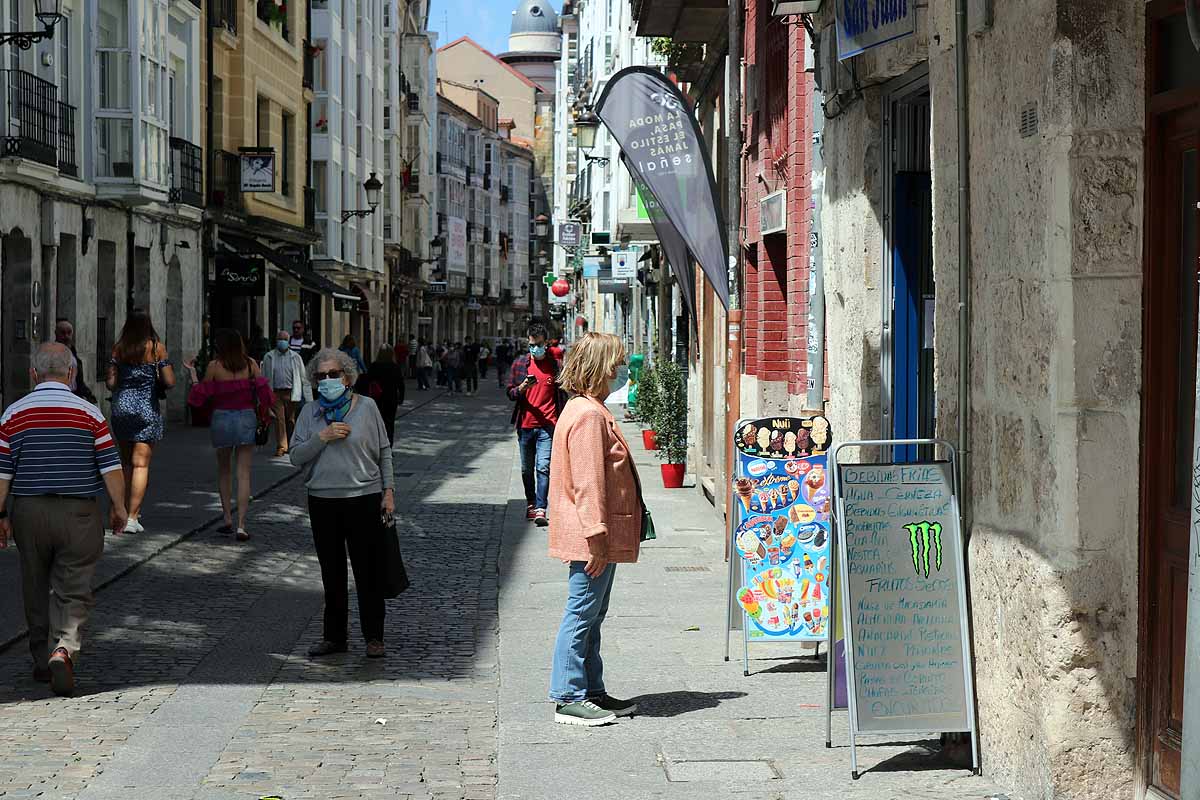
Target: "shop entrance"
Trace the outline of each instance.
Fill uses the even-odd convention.
[[[935,288],[933,271],[932,202],[930,151],[930,97],[927,70],[924,66],[893,83],[885,95],[884,125],[886,192],[885,198],[884,319],[881,354],[884,432],[894,438],[929,438],[936,434],[936,399],[933,373]],[[916,447],[897,447],[893,457],[898,461],[911,461],[921,455]]]
[[[1193,468],[1193,434],[1196,394],[1197,280],[1200,275],[1200,56],[1189,36],[1182,1],[1164,0],[1147,5],[1148,52],[1147,89],[1150,94],[1147,119],[1146,256],[1144,267],[1144,384],[1142,476],[1142,545],[1140,562],[1138,708],[1139,760],[1143,785],[1167,797],[1179,797],[1188,580],[1188,536]]]

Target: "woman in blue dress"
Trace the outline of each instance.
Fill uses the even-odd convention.
[[[107,371],[106,384],[113,393],[111,404],[111,431],[119,446],[126,480],[129,521],[124,529],[128,533],[144,532],[139,517],[149,482],[149,471],[154,445],[163,437],[164,425],[157,388],[171,389],[175,384],[175,375],[166,350],[152,324],[149,314],[144,309],[135,308],[130,313],[112,352],[112,359]]]

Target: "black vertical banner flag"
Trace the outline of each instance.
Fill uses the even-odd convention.
[[[709,157],[698,123],[691,114],[686,100],[675,85],[659,72],[647,67],[636,66],[623,69],[610,79],[596,106],[596,113],[618,143],[628,169],[649,192],[643,199],[656,201],[665,219],[676,231],[698,263],[724,306],[728,309],[727,239],[724,221],[718,205],[715,182]]]
[[[657,201],[636,172],[631,169],[626,156],[622,153],[621,160],[629,171],[634,184],[643,201],[654,230],[679,287],[682,299],[694,324],[697,320],[695,305],[695,273],[687,246],[679,233],[667,218]]]

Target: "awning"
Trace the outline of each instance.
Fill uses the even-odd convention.
[[[270,247],[255,239],[233,236],[222,233],[218,241],[229,251],[242,254],[250,253],[262,256],[276,267],[292,276],[304,287],[311,291],[348,301],[360,302],[361,297],[326,277],[310,269],[305,268],[301,254],[298,250],[293,252],[283,252]]]

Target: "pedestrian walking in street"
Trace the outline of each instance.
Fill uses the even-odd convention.
[[[511,421],[516,427],[527,508],[527,518],[539,526],[547,525],[547,500],[555,426],[566,399],[557,382],[560,367],[557,361],[548,354],[546,345],[547,331],[543,324],[534,322],[528,328],[528,352],[513,361],[506,394],[514,404]]]
[[[351,335],[346,335],[343,340],[339,349],[350,357],[355,363],[359,374],[365,373],[367,368],[355,338]]]
[[[447,384],[450,394],[461,394],[463,389],[461,372],[463,363],[463,355],[461,343],[456,343],[446,351],[445,368],[447,379]]]
[[[265,356],[271,350],[271,343],[264,334],[263,329],[260,325],[255,324],[252,328],[252,332],[250,337],[247,341],[247,352],[249,356],[257,362],[261,364]]]
[[[480,345],[470,337],[466,337],[465,343],[461,352],[461,370],[466,396],[473,396],[478,390]]]
[[[403,404],[405,397],[405,381],[401,368],[394,360],[394,351],[390,345],[384,345],[379,351],[375,359],[369,367],[365,377],[367,381],[378,389],[378,396],[371,394],[377,405],[387,433],[389,444],[394,443],[394,425],[398,407]]]
[[[308,651],[312,658],[348,650],[348,596],[346,561],[348,553],[354,575],[362,630],[368,658],[385,656],[384,634],[385,604],[378,566],[384,558],[383,526],[389,525],[395,508],[392,451],[378,408],[370,398],[355,394],[351,388],[358,377],[354,360],[340,350],[324,349],[309,363],[309,379],[318,391],[318,400],[299,416],[290,451],[291,462],[298,467],[310,465],[306,482],[314,544],[320,565],[325,598],[323,640]]]
[[[93,575],[104,546],[104,526],[98,496],[106,491],[111,500],[111,523],[114,534],[120,534],[126,525],[125,484],[121,463],[108,426],[98,408],[73,394],[69,388],[75,376],[74,356],[63,343],[44,343],[33,353],[30,375],[36,389],[10,406],[0,419],[0,548],[6,548],[11,536],[19,549],[24,609],[35,680],[49,681],[56,695],[70,695],[75,685],[74,670],[82,644],[81,632],[93,606]],[[13,498],[11,520],[5,510],[10,494]]]
[[[591,332],[573,346],[558,380],[573,396],[563,410],[554,435],[555,459],[551,462],[549,555],[568,563],[568,599],[554,648],[549,698],[556,703],[555,722],[589,727],[606,724],[636,711],[636,704],[607,695],[601,655],[601,628],[609,607],[616,565],[638,561],[644,509],[631,450],[604,401],[626,355],[618,336]]]
[[[246,353],[241,336],[233,330],[221,329],[214,334],[215,357],[209,364],[202,379],[198,379],[193,362],[185,364],[193,383],[188,399],[189,405],[211,409],[210,438],[216,454],[218,487],[224,520],[219,532],[235,534],[236,541],[245,542],[251,538],[245,527],[251,493],[251,471],[257,426],[269,421],[275,397],[270,384]],[[233,480],[235,466],[237,481],[237,520],[235,528],[232,512]]]
[[[299,404],[313,399],[311,386],[306,379],[304,362],[299,353],[291,350],[288,334],[281,330],[276,333],[275,347],[266,353],[262,361],[261,372],[273,391],[273,409],[277,443],[275,455],[281,457],[287,453],[289,440],[295,424],[296,415]]]
[[[98,405],[98,401],[82,375],[82,365],[75,347],[73,324],[66,318],[60,318],[56,321],[55,332],[55,341],[67,347],[70,351],[73,359],[74,375],[71,389],[74,394],[94,405]]]
[[[487,371],[491,356],[491,352],[489,348],[486,344],[481,342],[478,356],[479,374],[479,379],[486,379]]]
[[[164,422],[159,402],[175,384],[176,378],[165,346],[159,338],[148,313],[136,307],[131,312],[114,347],[105,385],[113,394],[111,402],[111,428],[121,453],[128,496],[126,504],[129,514],[126,531],[139,534],[145,530],[140,521],[140,513],[148,487],[150,467],[155,444],[163,438]]]
[[[433,359],[430,352],[431,348],[430,344],[422,340],[417,350],[416,357],[416,367],[417,387],[419,391],[428,391],[431,387],[430,381],[433,367]]]
[[[313,355],[316,352],[317,346],[308,332],[306,326],[299,320],[294,320],[292,324],[292,334],[289,340],[289,348],[300,355],[306,365]]]
[[[513,360],[512,344],[506,339],[497,345],[495,353],[496,365],[497,381],[499,388],[504,388],[510,372]]]

